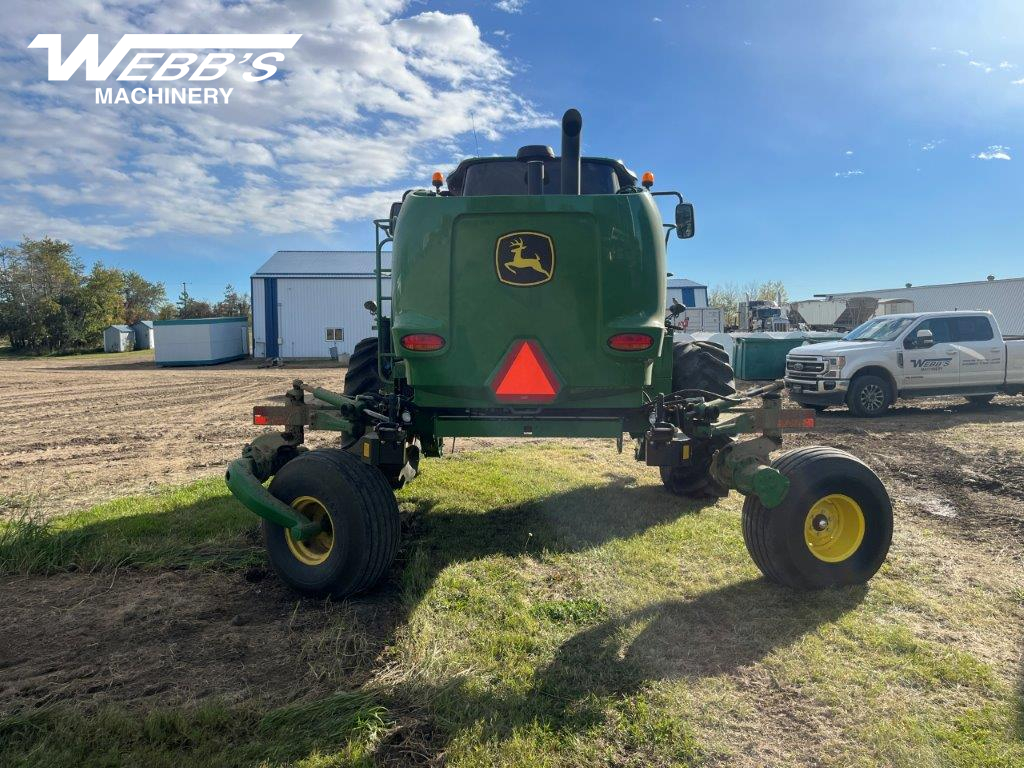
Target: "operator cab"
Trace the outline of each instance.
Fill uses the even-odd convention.
[[[539,162],[543,165],[542,194],[559,194],[561,189],[561,158],[556,157],[550,147],[533,145],[521,148],[515,157],[472,158],[463,161],[447,178],[448,191],[454,196],[529,195],[528,163]],[[616,194],[622,188],[637,187],[637,176],[619,161],[606,158],[583,157],[580,164],[580,181],[581,195]]]

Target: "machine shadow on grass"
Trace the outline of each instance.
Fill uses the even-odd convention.
[[[713,504],[715,500],[687,501],[673,496],[659,486],[635,486],[633,476],[608,474],[603,485],[588,486],[516,504],[495,507],[483,512],[458,507],[439,509],[436,500],[413,494],[400,498],[403,514],[403,545],[393,573],[400,583],[403,599],[410,611],[430,589],[437,576],[449,566],[497,555],[516,556],[580,552],[599,547],[613,540],[630,538]]]
[[[501,740],[517,729],[537,723],[559,733],[577,733],[606,719],[608,708],[659,680],[692,679],[736,672],[854,608],[866,592],[863,588],[800,595],[758,579],[734,583],[689,599],[662,600],[583,628],[563,643],[549,664],[537,670],[526,692],[480,686],[479,681],[457,676],[439,683],[413,676],[382,689],[373,682],[378,661],[447,567],[497,555],[512,557],[584,552],[617,539],[629,539],[699,510],[654,485],[636,486],[631,476],[606,475],[603,483],[481,511],[415,495],[415,485],[401,495],[404,528],[401,556],[389,578],[375,591],[345,602],[346,624],[363,637],[346,643],[349,669],[330,675],[327,683],[351,691],[370,683],[374,696],[400,724],[379,746],[379,758],[392,762],[412,753],[439,755],[459,733],[478,728],[483,738]],[[71,531],[51,531],[23,554],[28,560],[48,559],[43,571],[103,569],[104,563],[165,569],[211,567],[215,569],[260,571],[261,592],[252,594],[252,610],[287,616],[297,598],[262,569],[258,532],[249,513],[225,493],[146,514],[93,522]],[[323,610],[323,603],[307,600],[309,609]]]
[[[731,584],[687,600],[670,598],[588,627],[564,642],[549,665],[537,671],[530,688],[523,694],[481,689],[480,684],[459,677],[435,688],[412,682],[398,688],[388,706],[397,711],[417,712],[422,719],[418,729],[432,735],[433,748],[442,753],[445,741],[468,729],[488,740],[504,740],[520,729],[539,726],[557,734],[579,734],[606,721],[609,709],[622,708],[625,699],[642,692],[649,685],[668,680],[691,680],[737,673],[858,607],[867,592],[865,586],[800,594],[759,579]],[[386,742],[380,746],[385,760],[395,744]],[[435,723],[438,719],[447,725],[439,729]]]

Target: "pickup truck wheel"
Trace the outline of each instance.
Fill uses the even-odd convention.
[[[966,396],[966,399],[969,404],[973,406],[983,406],[989,404],[995,396],[994,394],[986,394],[982,395],[970,395]]]
[[[745,499],[742,514],[744,540],[751,558],[768,580],[797,589],[816,589],[867,583],[884,562],[891,543],[893,520],[891,501],[884,486],[872,470],[850,454],[832,448],[816,446],[788,451],[771,464],[791,482],[785,499],[773,508],[766,508],[754,494]]]
[[[889,383],[885,380],[878,376],[867,374],[855,378],[851,386],[847,398],[847,404],[851,412],[857,417],[875,417],[884,413],[893,402],[893,398]]]

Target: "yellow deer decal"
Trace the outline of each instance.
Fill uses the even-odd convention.
[[[523,255],[526,247],[521,237],[511,241],[510,246],[513,256],[511,260],[503,263],[503,266],[511,272],[517,273],[519,269],[527,268],[539,272],[550,280],[551,276],[550,271],[544,269],[539,255],[535,253],[533,256],[527,257]]]

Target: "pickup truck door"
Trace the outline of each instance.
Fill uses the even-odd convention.
[[[989,317],[980,315],[951,317],[952,344],[957,348],[960,367],[959,382],[961,387],[984,387],[991,386],[995,390],[1003,385],[1005,377],[1005,344],[995,330]]]
[[[956,388],[959,384],[959,351],[951,342],[952,326],[949,318],[928,318],[913,326],[904,339],[902,378],[899,388],[910,390],[940,388]],[[924,329],[932,331],[933,346],[917,349],[914,344],[917,332]]]

